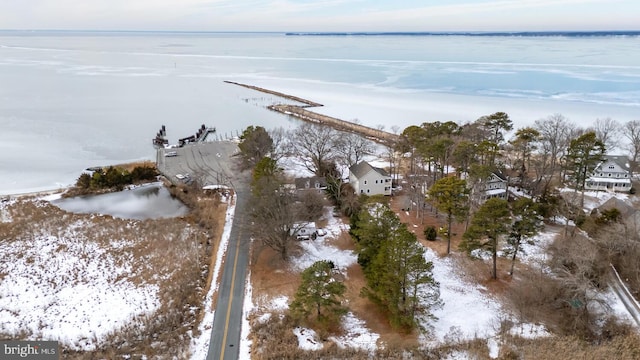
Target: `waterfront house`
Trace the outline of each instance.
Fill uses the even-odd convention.
[[[585,186],[585,190],[628,192],[631,190],[631,179],[632,175],[628,158],[626,156],[606,155],[590,176],[586,181]]]
[[[483,200],[494,198],[507,199],[507,194],[508,180],[505,175],[498,171],[493,171],[486,181],[483,197]]]
[[[353,165],[349,168],[349,181],[353,188],[356,194],[377,195],[391,195],[392,180],[389,174],[383,169],[375,167],[365,161],[360,162],[360,163]]]

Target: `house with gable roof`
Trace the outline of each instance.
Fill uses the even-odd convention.
[[[498,171],[493,171],[486,181],[483,197],[482,196],[483,200],[487,200],[493,198],[507,199],[507,193],[508,181],[506,177],[503,173]]]
[[[309,177],[295,178],[294,183],[295,181],[295,186],[297,194],[300,195],[306,192],[310,191],[314,191],[321,194],[327,187],[327,182],[325,177],[313,176],[314,177]]]
[[[349,181],[353,188],[356,194],[377,195],[391,195],[392,191],[392,178],[384,169],[375,167],[365,161],[360,162],[360,163],[353,165],[349,168]]]
[[[586,190],[625,192],[629,192],[631,189],[631,181],[632,175],[628,158],[626,156],[608,155],[603,158],[603,160],[595,169],[590,177],[586,180],[585,185]]]

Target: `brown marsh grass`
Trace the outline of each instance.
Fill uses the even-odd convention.
[[[107,340],[98,346],[97,351],[87,352],[74,351],[63,347],[60,359],[139,358],[143,356],[160,359],[171,358],[181,359],[188,358],[191,337],[197,335],[198,324],[203,312],[203,302],[208,286],[209,272],[223,225],[226,207],[218,196],[198,193],[191,189],[192,198],[185,201],[191,210],[190,214],[182,218],[150,220],[130,220],[97,215],[72,214],[58,208],[45,201],[22,198],[5,207],[13,222],[0,224],[0,242],[26,242],[35,237],[47,235],[59,242],[55,251],[64,252],[66,248],[64,239],[72,238],[86,243],[88,252],[95,245],[107,250],[118,265],[127,266],[131,269],[125,278],[137,285],[154,285],[158,286],[159,309],[151,314],[139,315],[122,328],[108,336]],[[0,338],[27,338],[28,333],[13,335],[0,333]]]

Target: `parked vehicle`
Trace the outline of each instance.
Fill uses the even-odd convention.
[[[312,235],[312,239],[314,240],[319,237],[323,237],[327,235],[327,231],[326,230],[321,228],[317,228],[315,232]]]
[[[293,226],[295,230],[292,229],[292,234],[295,233],[296,239],[300,241],[306,240],[310,240],[314,235],[316,231],[315,224],[313,223],[297,223]]]
[[[165,152],[164,156],[167,157],[174,157],[178,155],[177,152],[178,151],[167,151],[169,152]]]

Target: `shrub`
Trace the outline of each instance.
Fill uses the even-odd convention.
[[[424,235],[426,239],[427,240],[431,241],[435,241],[437,237],[437,231],[435,227],[433,226],[429,226],[424,229]]]

